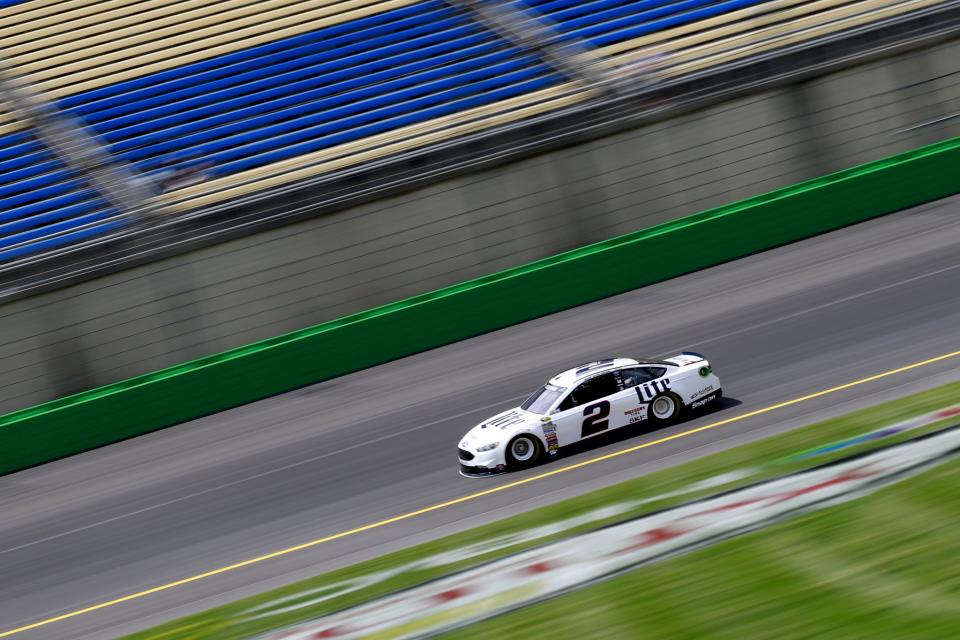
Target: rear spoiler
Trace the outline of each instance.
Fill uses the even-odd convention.
[[[677,355],[667,359],[664,361],[677,366],[686,366],[698,363],[699,362],[706,362],[706,359],[703,355],[696,352],[684,351]]]

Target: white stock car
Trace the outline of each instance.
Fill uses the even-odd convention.
[[[531,466],[544,458],[557,455],[560,448],[610,430],[646,420],[658,425],[666,425],[676,420],[684,409],[695,409],[721,397],[721,386],[708,361],[700,353],[684,352],[664,360],[640,360],[629,358],[606,359],[581,365],[557,375],[519,406],[494,416],[473,428],[462,438],[458,450],[461,473],[465,475],[487,475]]]

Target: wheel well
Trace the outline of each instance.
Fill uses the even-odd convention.
[[[544,439],[538,434],[534,432],[521,432],[511,437],[507,442],[504,454],[505,460],[509,466],[512,456],[511,450],[514,442],[519,438],[524,437],[528,438],[534,442],[535,454],[534,459],[541,459],[545,456],[548,449]]]
[[[652,398],[650,402],[654,402],[657,398],[665,396],[669,396],[673,398],[677,403],[677,404],[682,406],[686,404],[683,398],[680,394],[676,392],[671,389],[665,391],[658,394]]]
[[[534,432],[522,432],[513,436],[508,440],[507,447],[508,447],[518,438],[524,436],[528,436],[532,438],[538,445],[540,447],[541,451],[545,451],[547,446],[546,442],[543,436]]]
[[[667,390],[653,397],[648,405],[648,417],[652,417],[653,408],[652,408],[657,399],[661,397],[670,397],[674,400],[675,406],[675,415],[679,415],[685,412],[689,405],[680,394],[672,390]]]

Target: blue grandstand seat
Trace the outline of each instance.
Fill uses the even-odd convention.
[[[489,45],[482,45],[463,50],[469,57],[440,68],[434,65],[434,61],[463,58],[461,52],[419,61],[406,67],[419,67],[422,71],[397,77],[394,69],[356,76],[353,69],[346,72],[342,82],[309,90],[296,86],[307,82],[284,85],[282,95],[269,90],[261,92],[269,97],[261,102],[254,102],[249,95],[221,101],[207,107],[210,117],[204,118],[182,112],[117,131],[104,133],[104,138],[111,141],[121,139],[112,147],[117,151],[136,150],[128,156],[135,160],[147,157],[147,149],[154,155],[203,140],[222,139],[228,135],[250,131],[251,125],[248,118],[263,115],[256,123],[261,126],[317,113],[313,120],[320,122],[331,119],[320,115],[324,109],[351,104],[354,111],[362,108],[359,102],[363,97],[381,95],[396,90],[394,97],[401,99],[400,89],[410,94],[429,94],[436,90],[436,84],[422,84],[436,80],[448,86],[461,84],[477,66],[485,73],[492,62],[509,59],[511,53],[507,51],[494,51],[485,56],[481,55]],[[131,129],[149,133],[122,138],[122,134],[129,133]],[[451,73],[466,75],[451,78]],[[165,124],[174,125],[169,128],[162,128]],[[370,82],[378,82],[373,88]]]
[[[186,159],[207,164],[213,177],[232,174],[491,103],[562,83],[565,79],[534,54],[524,52],[442,0],[425,0],[407,5],[62,97],[59,104],[83,118],[110,146],[112,151],[149,173]],[[760,3],[766,0],[513,0],[530,14],[548,16],[563,33],[602,46]]]
[[[111,150],[148,172],[184,156],[210,163],[212,175],[225,175],[475,107],[563,82],[564,78],[536,57],[520,50],[440,0],[429,0],[62,98],[59,104],[80,116],[111,145]]]
[[[566,80],[537,57],[521,50],[442,0],[423,1],[343,22],[59,98],[59,105],[83,119],[117,154],[147,172],[169,168],[170,161],[209,162],[213,175],[226,175],[527,93]],[[0,138],[0,261],[71,242],[115,228],[117,216],[103,199],[59,161],[27,130]]]
[[[380,0],[279,0],[261,8],[246,0],[216,0],[191,4],[189,20],[174,0],[151,3],[111,3],[108,13],[90,0],[37,3],[35,10],[14,0],[0,0],[0,22],[6,34],[9,63],[61,107],[82,119],[117,155],[147,173],[196,164],[208,165],[210,177],[222,177],[292,159],[560,85],[568,80],[535,52],[518,47],[474,19],[470,13],[444,0],[420,0],[383,10]],[[120,219],[99,194],[55,158],[28,129],[0,136],[0,261],[80,240],[116,228]],[[646,48],[637,38],[741,9],[762,5],[770,0],[507,0],[533,18],[555,25],[561,39],[581,39],[598,48],[627,42],[626,48]],[[75,32],[61,17],[68,15],[84,22]]]
[[[124,223],[100,195],[65,166],[28,129],[0,136],[0,261],[26,256],[44,250],[62,246],[118,228]]]

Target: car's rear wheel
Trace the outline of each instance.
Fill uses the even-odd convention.
[[[506,455],[507,464],[509,469],[520,469],[532,466],[538,461],[542,454],[542,447],[538,438],[534,436],[526,434],[522,434],[512,439],[507,446]]]
[[[648,416],[650,420],[660,425],[665,425],[673,423],[678,419],[681,409],[681,404],[678,397],[672,393],[664,393],[653,398],[649,405],[648,412]]]

